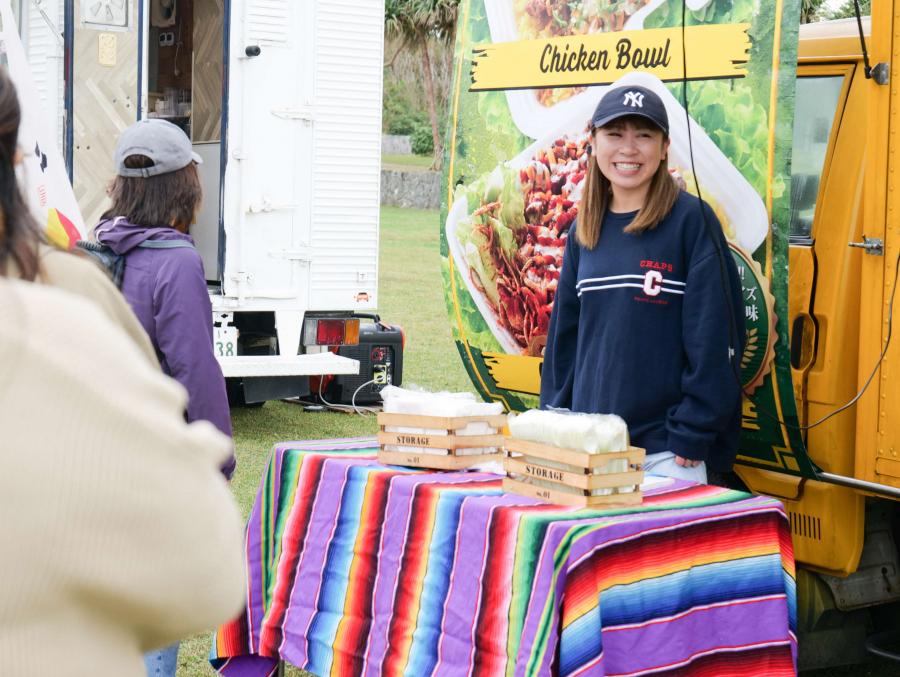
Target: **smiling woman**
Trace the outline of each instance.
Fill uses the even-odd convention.
[[[626,420],[633,444],[648,449],[644,470],[705,483],[707,462],[714,471],[729,471],[736,452],[740,423],[741,392],[734,355],[741,355],[745,334],[742,317],[734,312],[742,306],[741,285],[721,227],[711,207],[680,189],[668,170],[669,122],[664,103],[651,89],[633,85],[614,87],[603,96],[591,119],[592,161],[588,162],[574,237],[567,238],[544,354],[540,405],[589,413],[615,413]]]

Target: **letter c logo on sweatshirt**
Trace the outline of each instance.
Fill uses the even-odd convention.
[[[661,293],[662,287],[663,276],[660,271],[651,270],[646,272],[644,277],[643,290],[646,295],[651,296],[656,296]]]

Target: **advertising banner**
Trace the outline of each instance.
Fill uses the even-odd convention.
[[[542,356],[567,234],[578,213],[581,185],[590,156],[588,121],[599,99],[610,86],[632,84],[653,89],[665,102],[671,126],[670,170],[688,192],[700,193],[721,220],[742,280],[748,343],[740,364],[745,393],[741,462],[808,476],[813,473],[799,434],[789,360],[787,309],[790,157],[800,0],[462,0],[460,4],[445,160],[441,248],[447,303],[457,347],[476,388],[485,399],[499,401],[512,411],[538,407]]]
[[[16,88],[21,109],[21,122],[19,132],[19,144],[23,159],[20,169],[20,187],[39,224],[44,226],[47,239],[63,248],[71,248],[86,230],[61,155],[50,131],[48,120],[49,112],[42,108],[10,4],[7,0],[0,0],[0,62],[5,65]]]

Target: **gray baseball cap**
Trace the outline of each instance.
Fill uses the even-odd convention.
[[[168,173],[182,169],[192,162],[199,164],[203,163],[201,157],[193,151],[191,142],[181,128],[167,121],[159,119],[144,119],[130,126],[120,135],[115,154],[116,173],[123,177],[149,177]],[[153,166],[145,168],[130,168],[125,166],[125,159],[133,155],[143,155],[153,160]]]

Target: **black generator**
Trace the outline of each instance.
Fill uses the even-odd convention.
[[[377,315],[367,315],[357,314],[358,317],[372,319],[373,323],[360,323],[359,344],[352,346],[341,346],[338,350],[339,355],[358,360],[360,364],[359,375],[336,375],[326,389],[326,398],[333,403],[365,405],[381,403],[380,392],[385,385],[401,386],[404,336],[400,327],[382,323]]]

